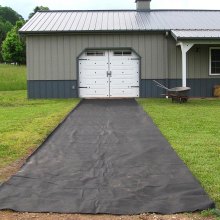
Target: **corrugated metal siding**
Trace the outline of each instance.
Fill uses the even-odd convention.
[[[182,59],[181,48],[176,46],[176,43],[174,39],[170,37],[168,39],[168,74],[168,78],[178,79],[182,78]]]
[[[188,56],[188,77],[193,78],[211,78],[215,79],[220,78],[220,76],[216,75],[217,76],[209,76],[209,47],[219,47],[219,45],[196,45],[189,51]]]
[[[209,77],[209,46],[203,45],[196,46],[198,45],[196,45],[189,51],[188,56],[188,78],[189,76],[192,78],[205,78]],[[219,78],[218,76],[215,78]]]
[[[34,98],[32,99],[39,98],[74,98],[78,97],[77,86],[77,80],[58,80],[60,81],[52,80],[39,80],[41,81],[35,80],[28,80],[28,98]],[[190,96],[193,97],[213,97],[213,87],[220,84],[220,79],[211,79],[207,78],[205,79],[187,79],[187,85],[191,87]],[[152,79],[150,80],[141,80],[140,95],[141,98],[150,97],[162,97],[161,94],[165,94],[164,90],[156,86]],[[159,79],[158,81],[164,85],[170,88],[176,87],[181,85],[181,79]]]
[[[58,80],[60,81],[52,80],[37,80],[31,81],[33,80],[28,80],[27,84],[28,90],[28,98],[74,98],[78,97],[77,85],[77,81],[75,80]]]
[[[24,33],[33,32],[63,32],[68,31],[72,32],[83,31],[125,31],[156,30],[179,30],[183,29],[188,30],[220,30],[220,11],[204,11],[164,10],[139,11],[131,10],[119,11],[58,11],[38,12],[21,28],[20,32]]]
[[[213,87],[216,85],[220,85],[220,79],[215,79],[208,78],[204,79],[187,79],[187,86],[191,87],[191,89],[190,94],[189,92],[190,97],[213,97]],[[165,90],[162,89],[156,86],[153,80],[141,80],[140,97],[144,98],[147,97],[162,97],[161,94],[166,94]],[[170,80],[164,79],[159,79],[161,80],[157,80],[157,81],[166,86],[170,88],[181,86],[182,82],[181,79],[168,79]]]
[[[89,48],[132,48],[142,57],[141,62],[142,79],[154,79],[167,77],[168,72],[167,61],[167,38],[162,34],[152,34],[135,34],[131,35],[125,34],[79,35],[67,35],[63,36],[59,35],[55,36],[27,36],[28,71],[28,80],[77,80],[77,57],[84,49]]]
[[[181,79],[182,75],[181,64],[181,51],[180,47],[177,47],[174,39],[170,37],[166,39],[163,34],[149,34],[134,34],[130,35],[122,34],[82,35],[48,36],[27,36],[27,54],[28,80],[77,80],[77,57],[85,48],[117,48],[128,47],[132,48],[142,57],[141,62],[142,79],[159,79],[168,78]],[[209,77],[209,45],[195,45],[188,53],[188,78],[205,78]],[[212,78],[219,78],[220,76],[212,76]]]
[[[77,80],[77,57],[84,49],[89,48],[133,48],[141,57],[141,74],[142,79],[162,79],[166,78],[175,79],[182,79],[181,60],[181,51],[180,47],[177,47],[175,40],[171,37],[167,38],[162,34],[148,33],[150,34],[134,34],[130,35],[126,34],[108,34],[82,35],[34,36],[27,36],[27,56],[28,78],[30,80]],[[188,78],[220,78],[220,76],[209,76],[209,45],[195,45],[188,53]]]
[[[202,78],[200,79],[207,78],[220,78],[220,76],[209,76],[209,49],[210,45],[195,45],[188,51],[187,56],[187,78],[195,78],[197,79]],[[168,75],[170,79],[181,79],[182,77],[182,58],[181,49],[178,45],[177,47],[174,39],[170,37],[168,40]],[[217,45],[211,45],[211,48],[215,46],[220,47]]]

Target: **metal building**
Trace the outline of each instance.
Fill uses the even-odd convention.
[[[152,81],[155,79],[168,87],[181,86],[191,86],[191,96],[210,97],[214,86],[220,83],[220,11],[198,10],[150,10],[150,0],[136,0],[137,10],[71,11],[43,11],[37,13],[20,29],[20,33],[26,36],[27,44],[28,94],[28,98],[55,98],[88,97],[159,97],[162,92]]]

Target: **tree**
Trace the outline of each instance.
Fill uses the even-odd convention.
[[[8,21],[4,21],[0,16],[0,51],[1,51],[1,47],[2,43],[5,39],[7,34],[13,27],[13,25]],[[0,54],[0,62],[4,61],[3,60],[2,55],[1,57],[1,52]]]
[[[24,39],[22,39],[19,35],[18,30],[24,25],[24,21],[22,20],[18,20],[20,21],[17,21],[15,26],[13,27],[11,31],[9,31],[5,39],[2,44],[2,55],[3,59],[5,62],[16,63],[21,64],[26,62],[26,53],[25,55],[26,48]]]
[[[0,45],[5,38],[7,34],[13,27],[13,26],[10,22],[6,21],[4,21],[0,16]]]
[[[0,62],[4,61],[1,55],[2,42],[5,40],[7,33],[11,30],[18,20],[23,20],[22,16],[9,7],[2,7],[0,4]]]
[[[30,13],[28,18],[29,20],[32,16],[33,17],[34,14],[39,11],[45,11],[49,10],[49,8],[44,6],[37,6],[32,10],[34,11]]]
[[[4,21],[8,21],[9,22],[13,25],[15,25],[18,20],[23,20],[23,17],[11,8],[9,7],[2,7],[0,4],[0,16]]]

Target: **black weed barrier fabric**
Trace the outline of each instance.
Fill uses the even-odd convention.
[[[153,212],[166,214],[207,209],[215,206],[197,181],[176,154],[152,121],[133,99],[126,100],[84,100],[66,119],[28,160],[18,173],[0,187],[0,210],[7,209],[18,211],[37,212],[82,213],[137,214],[147,212]]]

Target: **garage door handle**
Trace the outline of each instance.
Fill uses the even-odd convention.
[[[89,88],[87,87],[78,87],[81,88]]]
[[[107,71],[107,77],[110,76],[111,78],[112,74],[112,71]]]
[[[131,86],[131,88],[139,88],[139,86]]]

